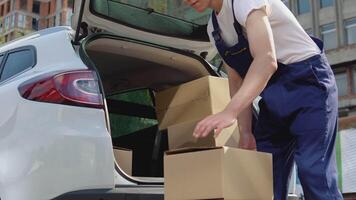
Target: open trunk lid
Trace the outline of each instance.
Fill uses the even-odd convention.
[[[135,4],[128,1],[118,0],[76,0],[73,18],[73,29],[77,28],[78,23],[88,25],[89,34],[94,32],[105,31],[121,36],[139,40],[168,47],[173,47],[191,52],[209,59],[213,57],[216,53],[213,48],[206,32],[206,23],[198,24],[185,20],[174,17],[168,14],[163,14],[164,11],[159,12],[149,7],[151,1],[147,0],[137,1]]]

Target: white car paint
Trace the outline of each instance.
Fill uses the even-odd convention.
[[[49,72],[82,69],[87,69],[71,44],[73,30],[68,27],[58,27],[38,32],[27,37],[8,44],[0,48],[0,53],[16,48],[31,45],[35,47],[37,52],[37,63],[35,67],[20,74],[0,84],[0,196],[2,200],[46,200],[71,191],[91,189],[114,188],[115,183],[130,183],[115,173],[113,151],[111,138],[106,126],[105,113],[103,109],[97,109],[31,101],[21,97],[18,90],[19,85],[32,78]]]

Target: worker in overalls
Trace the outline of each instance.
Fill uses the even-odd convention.
[[[240,137],[240,148],[255,149],[257,143],[257,150],[272,153],[273,157],[274,194],[276,200],[287,199],[288,182],[294,160],[297,165],[299,177],[307,200],[336,200],[343,199],[337,187],[337,176],[334,147],[337,128],[338,108],[338,95],[334,76],[323,50],[323,43],[319,40],[308,36],[296,19],[281,0],[184,0],[192,7],[200,13],[208,8],[214,9],[207,27],[211,41],[215,46],[226,65],[232,99],[225,109],[219,113],[209,116],[197,124],[194,133],[194,137],[204,137],[214,130],[217,135],[221,130],[232,125],[237,119],[239,123]],[[252,109],[251,104],[259,94],[262,98],[259,102],[260,111],[257,123],[253,134],[251,129]]]

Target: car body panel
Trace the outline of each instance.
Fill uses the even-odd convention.
[[[30,200],[41,199],[49,199],[66,192],[78,189],[114,188],[113,171],[113,163],[111,139],[103,124],[105,124],[103,111],[96,109],[81,108],[43,103],[32,102],[24,100],[18,103],[16,110],[16,120],[11,120],[1,126],[9,130],[8,136],[3,138],[0,143],[0,160],[6,161],[6,164],[0,166],[0,173],[1,179],[0,188],[2,188],[3,199],[26,199]],[[33,120],[33,113],[38,113],[38,118]],[[47,112],[40,113],[43,109]]]
[[[27,45],[35,47],[37,52],[37,62],[36,66],[10,79],[0,83],[0,196],[2,200],[43,200],[52,198],[71,191],[89,189],[110,189],[115,187],[114,174],[114,158],[111,137],[106,125],[105,110],[98,109],[32,101],[22,98],[19,93],[18,88],[21,84],[33,78],[44,74],[83,69],[87,69],[71,45],[71,34],[73,30],[69,28],[58,29],[51,29],[37,33],[9,44],[0,48],[0,53]]]
[[[78,21],[80,17],[80,7],[82,2],[85,1],[82,18],[81,22],[85,22],[89,25],[89,29],[93,30],[95,29],[99,31],[102,30],[124,37],[141,40],[151,43],[169,47],[173,47],[179,49],[185,50],[200,55],[204,52],[207,53],[206,58],[209,60],[213,58],[216,54],[216,51],[213,47],[209,41],[199,41],[163,35],[133,28],[94,14],[90,10],[90,0],[76,0],[75,5],[74,14],[72,19],[73,29],[77,28]]]

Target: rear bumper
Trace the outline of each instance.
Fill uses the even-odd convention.
[[[71,199],[80,200],[104,200],[102,199],[109,200],[130,200],[134,199],[141,200],[164,200],[164,191],[163,186],[159,187],[155,186],[130,186],[124,187],[126,186],[122,186],[118,188],[107,190],[85,190],[67,193],[56,198],[53,200],[73,200]]]

